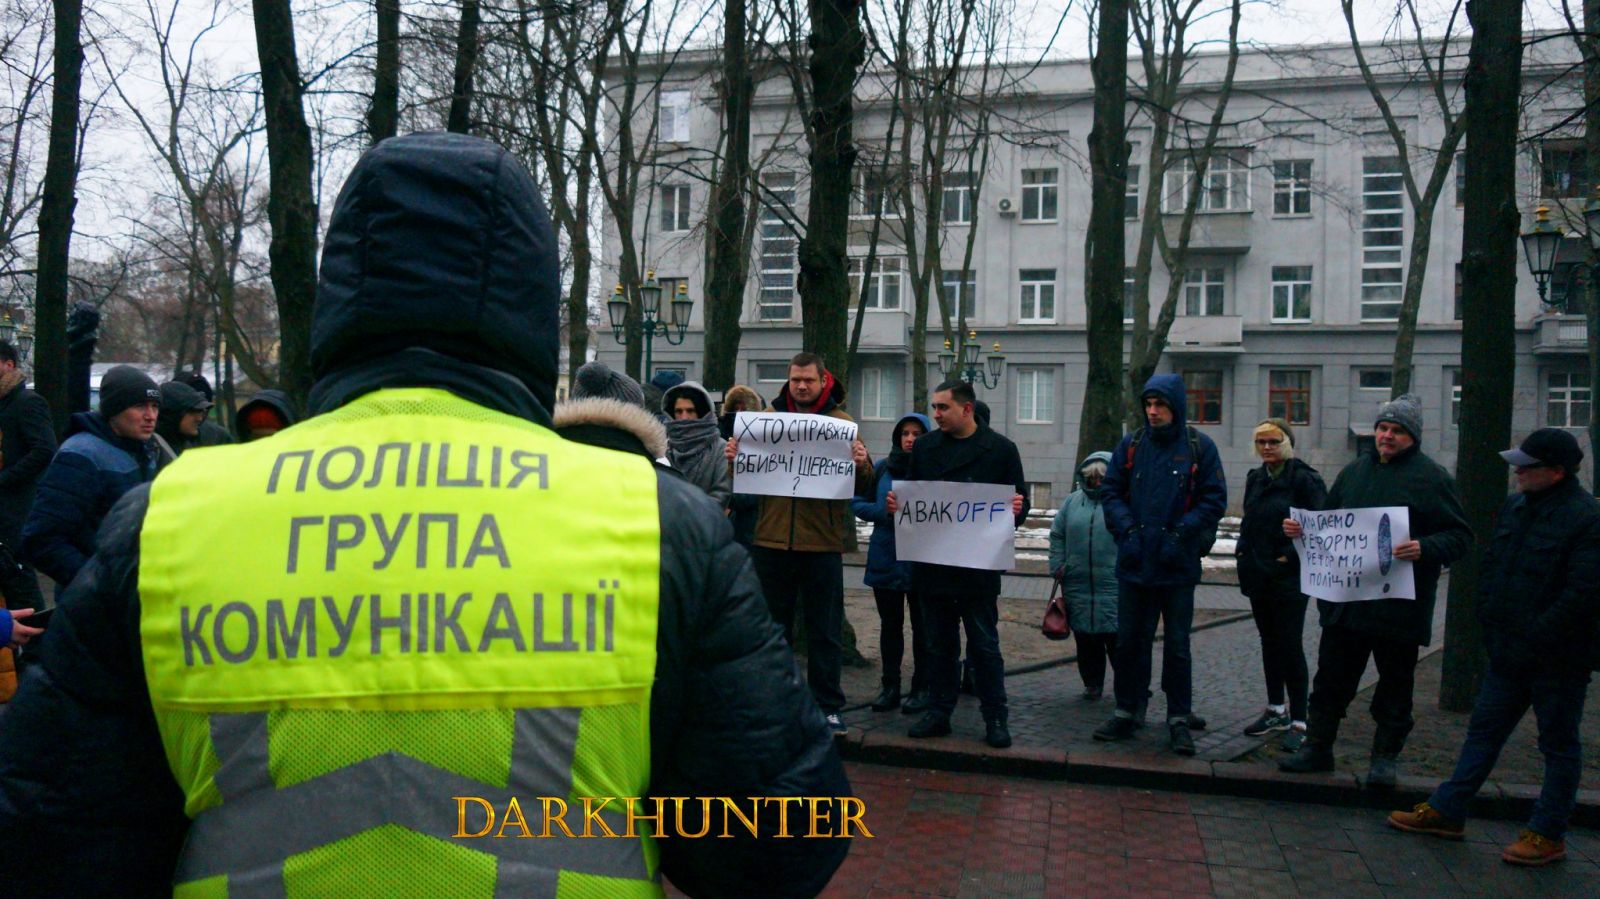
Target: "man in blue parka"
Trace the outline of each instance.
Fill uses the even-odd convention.
[[[1189,723],[1192,700],[1190,639],[1195,587],[1200,578],[1202,557],[1210,550],[1218,522],[1226,508],[1226,481],[1213,440],[1187,425],[1185,389],[1180,375],[1166,374],[1151,377],[1140,394],[1148,426],[1122,438],[1116,449],[1101,488],[1107,525],[1117,540],[1119,592],[1114,716],[1093,734],[1096,740],[1113,741],[1131,737],[1150,684],[1154,636],[1158,618],[1164,622],[1162,690],[1166,697],[1170,747],[1181,756],[1195,754]]]

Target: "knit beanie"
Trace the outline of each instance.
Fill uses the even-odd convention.
[[[1397,424],[1407,431],[1414,440],[1420,442],[1423,429],[1423,416],[1420,396],[1408,393],[1380,405],[1374,424],[1387,421]]]
[[[600,361],[593,361],[581,366],[574,375],[571,394],[574,399],[593,398],[608,398],[643,407],[645,402],[644,393],[639,383],[624,373],[615,371]]]
[[[104,373],[100,386],[99,411],[104,418],[109,419],[129,408],[149,401],[160,402],[162,397],[159,387],[149,375],[130,365],[118,365]]]

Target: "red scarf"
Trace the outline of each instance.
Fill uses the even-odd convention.
[[[794,412],[818,414],[826,402],[830,399],[832,391],[836,383],[832,373],[825,370],[820,393],[817,400],[809,407],[801,406],[789,393],[786,386],[783,396],[789,412]]]

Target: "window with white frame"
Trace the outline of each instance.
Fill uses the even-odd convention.
[[[1247,212],[1250,208],[1248,149],[1218,150],[1212,153],[1203,177],[1196,179],[1197,165],[1193,157],[1185,155],[1174,159],[1168,166],[1163,189],[1164,213],[1182,213],[1190,191],[1198,191],[1197,212]]]
[[[1461,398],[1462,394],[1462,383],[1461,370],[1457,368],[1450,368],[1449,373],[1450,394],[1449,399],[1450,421],[1451,427],[1459,427],[1460,423]]]
[[[665,185],[660,188],[660,230],[664,232],[682,232],[690,230],[690,187],[686,185]]]
[[[1311,213],[1311,178],[1312,160],[1276,160],[1273,164],[1274,188],[1274,214],[1279,216],[1306,215]]]
[[[1403,287],[1404,209],[1404,187],[1401,161],[1396,157],[1368,157],[1363,160],[1363,183],[1361,303],[1360,316],[1363,322],[1380,322],[1397,321],[1400,311]]]
[[[973,174],[969,172],[951,172],[943,175],[942,183],[941,220],[947,224],[968,224],[973,221],[974,201]]]
[[[867,285],[865,297],[865,308],[875,310],[899,310],[902,306],[902,258],[895,256],[880,256],[875,258],[872,276]],[[866,260],[860,257],[854,257],[849,260],[849,268],[853,296],[862,297],[862,277]]]
[[[691,94],[688,90],[663,91],[659,97],[658,140],[666,142],[686,142],[690,140],[689,118],[691,101]]]
[[[1017,391],[1017,406],[1016,421],[1020,424],[1048,424],[1053,422],[1054,408],[1054,372],[1047,368],[1029,368],[1023,367],[1016,370],[1013,376]]]
[[[1024,269],[1019,272],[1020,292],[1020,302],[1019,321],[1023,323],[1050,323],[1054,321],[1056,278],[1056,269]]]
[[[1582,139],[1548,138],[1541,141],[1539,151],[1541,198],[1558,199],[1585,198],[1589,193],[1586,143]]]
[[[1564,428],[1585,428],[1589,426],[1591,413],[1591,391],[1588,373],[1580,370],[1549,371],[1546,376],[1546,426]]]
[[[945,308],[958,318],[970,321],[976,317],[975,301],[976,293],[976,275],[972,270],[959,271],[941,271],[941,289]]]
[[[1191,268],[1186,271],[1183,287],[1185,316],[1219,316],[1224,314],[1226,285],[1224,268],[1216,266]]]
[[[863,168],[858,165],[853,171],[853,183],[851,217],[868,218],[880,215],[886,218],[894,218],[900,216],[898,201],[899,179],[892,170],[885,170],[873,164]]]
[[[795,176],[791,174],[773,174],[765,179],[767,197],[762,205],[758,227],[759,285],[757,300],[757,319],[763,321],[792,320],[798,267],[797,256],[798,240],[785,219],[783,209],[792,210],[796,197]]]
[[[896,420],[904,410],[903,392],[904,375],[902,367],[890,364],[864,366],[861,371],[860,395],[857,399],[857,411],[863,420]]]
[[[1123,318],[1125,323],[1132,323],[1135,318],[1135,301],[1136,297],[1135,286],[1135,270],[1131,268],[1124,268],[1123,287]]]
[[[1130,220],[1137,219],[1140,214],[1140,182],[1142,169],[1140,165],[1127,165],[1127,182],[1125,191],[1124,218]]]
[[[780,388],[787,383],[789,367],[788,362],[756,362],[754,366],[754,377],[759,393],[770,402],[777,394]]]
[[[1058,210],[1059,170],[1055,168],[1046,169],[1023,169],[1022,174],[1022,200],[1021,217],[1023,221],[1045,222],[1057,220]]]
[[[1311,316],[1312,266],[1273,266],[1271,270],[1271,321],[1277,323],[1310,322]]]

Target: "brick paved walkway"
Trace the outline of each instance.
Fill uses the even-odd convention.
[[[864,819],[876,838],[857,841],[824,896],[884,898],[895,896],[1028,897],[1195,895],[1240,896],[1411,896],[1502,895],[1595,896],[1600,892],[1600,833],[1579,829],[1568,836],[1568,861],[1539,870],[1516,868],[1499,861],[1500,848],[1517,837],[1515,824],[1471,821],[1465,842],[1455,843],[1402,834],[1383,825],[1383,812],[858,764],[848,764],[849,777],[868,808]]]

